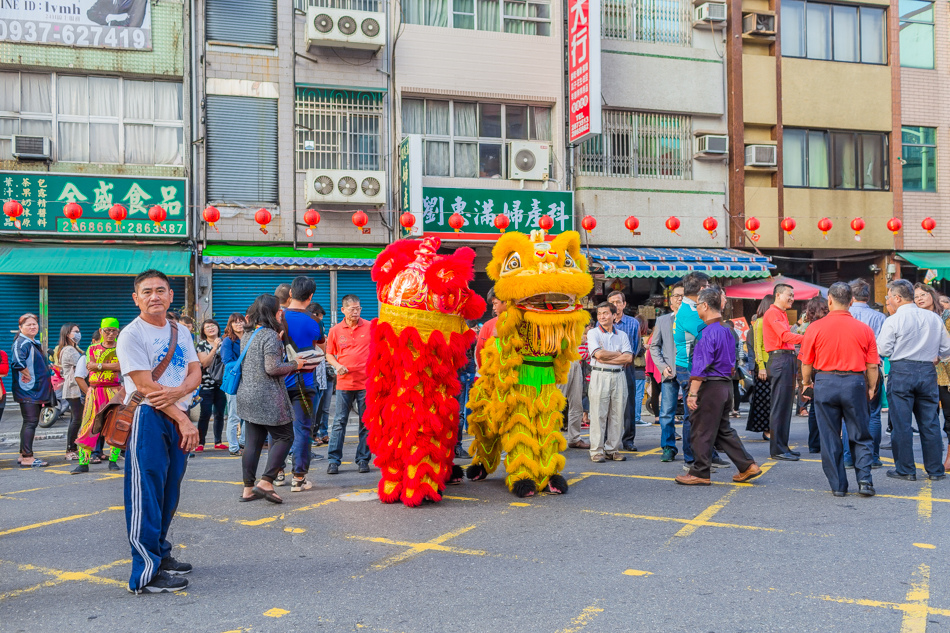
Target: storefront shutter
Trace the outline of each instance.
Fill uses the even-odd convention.
[[[371,320],[378,317],[378,302],[376,288],[376,283],[372,281],[370,270],[339,270],[337,281],[337,297],[340,302],[345,295],[354,294],[360,298],[361,308],[361,317],[367,320]],[[339,321],[342,317],[339,311],[342,305],[336,306]]]
[[[133,276],[48,276],[49,298],[49,348],[55,347],[58,343],[60,327],[69,321],[79,324],[82,335],[81,348],[88,349],[93,334],[104,317],[114,317],[118,319],[121,327],[125,327],[141,313],[133,300]],[[170,280],[174,298],[170,309],[180,311],[185,303],[185,283],[191,279],[173,276]]]
[[[277,99],[210,95],[207,97],[206,118],[207,198],[212,202],[278,203]]]
[[[12,346],[18,328],[18,318],[25,313],[32,313],[39,314],[39,277],[34,275],[0,275],[0,321],[0,348],[10,357]],[[11,379],[9,375],[2,379],[8,394],[12,388]]]
[[[277,0],[255,0],[251,2],[244,0],[206,0],[206,39],[210,41],[242,44],[277,45]]]
[[[223,270],[214,270],[212,274],[212,315],[224,329],[230,315],[235,312],[245,314],[255,299],[262,294],[272,294],[280,283],[291,283],[295,276],[304,275],[313,279],[317,286],[312,300],[323,306],[327,313],[323,323],[325,328],[329,326],[330,296],[330,286],[329,271],[319,271]]]

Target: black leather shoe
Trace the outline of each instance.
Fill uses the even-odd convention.
[[[799,461],[800,457],[790,452],[786,453],[775,455],[771,455],[771,459],[786,461]]]
[[[928,474],[928,479],[932,480],[933,481],[937,481],[942,480],[946,478],[946,474],[938,474],[934,475],[932,474]]]
[[[818,454],[821,452],[820,449],[809,449],[809,453],[814,454]]]
[[[801,457],[801,453],[797,451],[794,451],[790,450],[789,453],[797,457]]]
[[[334,475],[338,474],[339,470],[339,465],[334,463],[330,463],[328,466],[327,470],[327,474]]]
[[[836,497],[844,497],[848,494],[847,493],[846,491],[832,491],[833,495]]]
[[[631,452],[638,452],[638,450],[634,443],[627,443],[623,445],[623,450]]]
[[[864,496],[870,497],[875,495],[875,490],[871,482],[867,481],[859,481],[859,495]]]
[[[887,477],[897,479],[908,481],[916,481],[917,479],[916,474],[913,473],[909,474],[901,474],[894,470],[888,470],[886,473]]]

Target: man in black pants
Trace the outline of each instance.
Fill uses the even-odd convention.
[[[798,461],[800,453],[790,450],[788,442],[797,371],[794,346],[801,343],[803,336],[791,332],[786,312],[794,303],[794,291],[791,285],[777,283],[774,288],[774,302],[763,317],[763,344],[769,357],[768,368],[771,389],[770,444],[771,458],[788,461]]]

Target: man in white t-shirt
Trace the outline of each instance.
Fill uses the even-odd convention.
[[[187,587],[188,581],[179,576],[191,572],[192,566],[171,558],[171,546],[166,537],[179,500],[180,490],[189,452],[197,445],[198,433],[186,412],[192,394],[199,385],[201,372],[193,341],[186,327],[165,318],[173,296],[167,277],[159,271],[148,270],[135,277],[133,299],[142,313],[120,333],[117,344],[117,353],[128,401],[136,390],[147,396],[136,409],[125,462],[125,505],[127,525],[132,552],[132,571],[128,589],[135,594],[179,591]],[[173,355],[167,367],[156,382],[151,373],[169,352]],[[176,348],[170,352],[171,326],[178,328]]]

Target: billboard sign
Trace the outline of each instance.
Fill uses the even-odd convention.
[[[538,228],[538,219],[547,214],[554,222],[549,234],[553,235],[574,229],[573,191],[560,191],[508,189],[470,189],[431,187],[424,187],[422,204],[425,233],[445,239],[476,240],[496,240],[502,232],[494,224],[495,216],[503,214],[508,217],[509,224],[506,230],[527,233]],[[463,218],[463,224],[458,232],[453,231],[448,220],[455,212]]]
[[[416,237],[422,235],[424,222],[423,215],[422,160],[422,135],[409,135],[399,143],[400,202],[400,214],[409,213],[415,216],[416,222],[409,231],[402,227],[400,237]]]
[[[61,45],[86,48],[152,50],[150,0],[0,0],[0,42]]]
[[[601,27],[600,0],[568,0],[568,69],[569,143],[575,144],[601,133],[602,120],[601,75]]]

